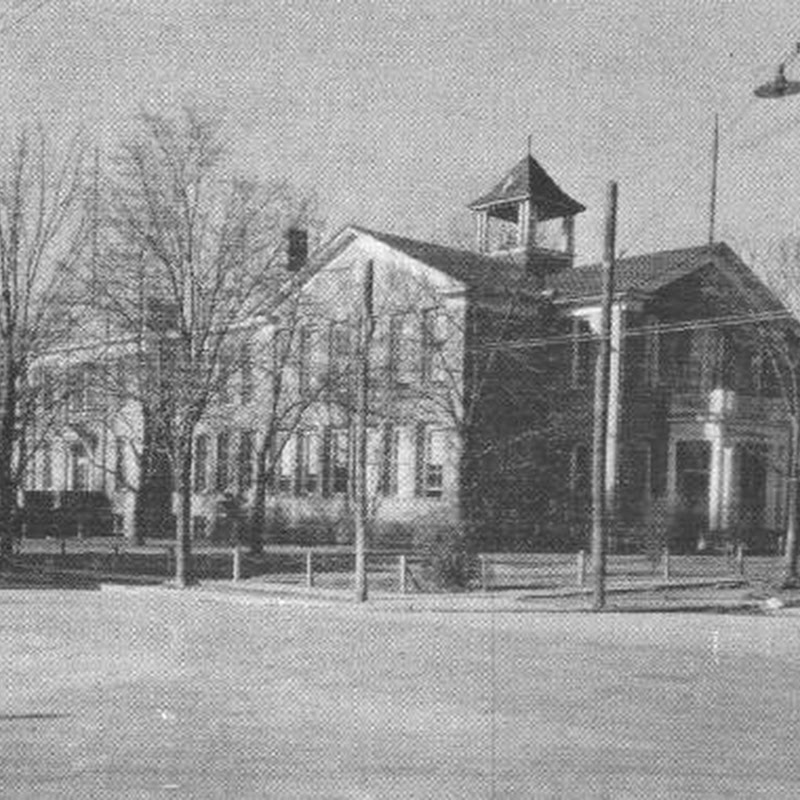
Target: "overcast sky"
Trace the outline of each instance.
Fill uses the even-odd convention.
[[[1,133],[38,118],[61,136],[81,128],[107,152],[138,107],[167,108],[188,98],[225,107],[239,164],[266,177],[282,175],[318,191],[333,229],[350,222],[421,238],[440,238],[466,218],[465,204],[486,190],[525,153],[529,133],[534,155],[565,191],[590,208],[577,222],[579,259],[588,261],[600,253],[603,197],[609,179],[620,181],[619,248],[629,253],[700,243],[707,235],[712,114],[721,113],[722,133],[718,235],[740,246],[800,229],[800,98],[756,101],[751,92],[800,41],[800,6],[790,0],[721,2],[690,0],[592,0],[584,2],[521,0],[314,0],[0,0]],[[800,57],[787,74],[800,78]]]

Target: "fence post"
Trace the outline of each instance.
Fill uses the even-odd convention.
[[[66,553],[66,538],[62,536],[60,542],[60,552],[63,557]]]
[[[406,556],[402,553],[399,557],[399,585],[401,594],[407,594],[407,573]]]
[[[744,575],[745,571],[744,560],[744,546],[741,542],[736,545],[735,558],[737,571],[739,575]]]
[[[313,588],[313,551],[310,549],[306,551],[305,561],[306,573],[306,584],[307,588]]]
[[[483,592],[488,592],[489,588],[489,570],[485,553],[479,555],[481,570],[481,584]]]
[[[586,572],[586,551],[582,549],[577,553],[577,572],[578,586],[582,588],[585,584]]]
[[[241,580],[241,547],[237,544],[232,548],[233,568],[233,581],[237,581]]]
[[[666,582],[670,580],[670,558],[669,547],[665,543],[663,550],[662,562],[663,568],[663,578]]]

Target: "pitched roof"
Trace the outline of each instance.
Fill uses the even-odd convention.
[[[475,209],[529,198],[537,202],[542,220],[551,217],[573,215],[585,210],[584,206],[567,195],[553,180],[532,156],[527,155],[496,185],[486,194],[469,204],[469,208]]]
[[[762,310],[784,310],[782,303],[725,243],[661,251],[620,259],[615,264],[615,292],[617,296],[633,293],[649,295],[707,266],[722,268],[725,273],[749,298],[748,302]],[[404,254],[460,281],[469,288],[483,291],[516,289],[523,288],[534,291],[541,288],[533,276],[526,274],[514,254],[492,257],[465,250],[375,231],[352,225],[348,230],[354,233],[367,235]],[[547,275],[545,288],[552,291],[556,301],[575,302],[595,300],[602,295],[604,267],[601,263],[569,268]]]
[[[540,288],[532,276],[525,274],[511,254],[497,257],[491,257],[470,251],[380,232],[357,226],[351,226],[350,230],[370,236],[388,246],[461,282],[469,289],[479,289],[485,291],[523,288],[534,291]]]
[[[714,244],[649,253],[617,260],[615,267],[615,290],[619,295],[632,291],[651,293],[715,261],[718,257],[737,258],[725,244]],[[604,268],[601,263],[570,268],[548,276],[547,287],[553,290],[562,298],[574,300],[599,296],[603,289]]]

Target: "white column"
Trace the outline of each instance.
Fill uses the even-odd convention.
[[[616,497],[618,478],[619,444],[619,434],[621,415],[621,406],[624,401],[622,388],[624,375],[623,366],[623,351],[624,311],[621,305],[617,304],[612,307],[609,382],[608,390],[609,394],[606,440],[606,488],[607,508],[614,509]]]
[[[710,441],[711,449],[709,471],[708,514],[709,530],[718,530],[723,526],[722,515],[724,503],[724,450],[720,430],[716,429],[712,434]]]
[[[733,486],[738,474],[736,451],[735,445],[731,444],[723,446],[721,499],[722,503],[720,528],[729,528],[735,521],[733,517],[736,494]]]

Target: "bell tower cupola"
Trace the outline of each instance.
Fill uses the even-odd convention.
[[[533,157],[528,153],[493,189],[468,205],[476,220],[476,244],[478,252],[489,255],[523,254],[528,268],[541,274],[557,271],[571,265],[574,257],[574,217],[586,208],[564,193]]]

